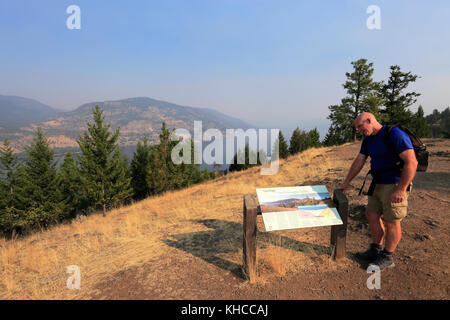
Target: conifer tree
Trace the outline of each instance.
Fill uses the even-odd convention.
[[[316,127],[307,133],[306,137],[306,141],[305,141],[303,150],[305,150],[309,148],[316,148],[321,146],[320,137],[320,135]]]
[[[440,113],[437,109],[434,109],[432,114],[426,116],[427,123],[429,124],[431,131],[432,137],[439,137],[450,138],[450,108],[448,107]]]
[[[128,164],[128,160],[126,156],[122,154],[121,150],[118,147],[114,152],[112,159],[111,167],[108,167],[111,179],[111,184],[106,186],[110,188],[106,192],[108,204],[115,205],[120,203],[124,203],[128,201],[132,198],[133,192],[131,185],[131,175]]]
[[[260,159],[257,153],[249,148],[249,144],[247,142],[244,149],[244,150],[239,149],[233,158],[233,162],[230,165],[228,169],[229,172],[247,170],[247,169],[261,164]],[[252,164],[250,163],[250,159],[256,159],[256,164]],[[238,163],[239,159],[242,159],[244,163]]]
[[[169,190],[173,190],[186,187],[215,177],[215,173],[211,172],[207,169],[202,170],[200,164],[195,164],[195,160],[197,156],[194,146],[194,142],[190,139],[179,142],[173,131],[166,128],[165,122],[163,121],[160,136],[160,144],[150,147],[149,158],[149,169],[147,175],[147,183],[149,190],[149,194],[159,194]],[[184,150],[190,150],[190,163],[183,162],[175,164],[172,159],[172,153],[174,149],[181,142],[178,156],[182,159],[184,158],[183,153]]]
[[[271,159],[272,161],[277,159],[280,158],[280,159],[284,159],[288,157],[289,155],[289,149],[286,141],[280,129],[277,139],[272,148],[271,155]],[[278,158],[277,157],[278,154]]]
[[[293,155],[300,152],[304,150],[305,146],[305,144],[304,146],[306,140],[307,134],[304,130],[300,130],[298,126],[293,132],[290,140],[289,151],[290,154]]]
[[[390,75],[387,83],[381,82],[379,91],[384,101],[385,108],[381,112],[386,115],[387,124],[400,124],[406,126],[410,126],[413,118],[413,114],[408,108],[416,102],[417,98],[421,94],[414,92],[403,93],[410,83],[415,82],[418,77],[410,72],[402,72],[399,65],[390,66]]]
[[[416,134],[416,136],[424,138],[425,137],[431,137],[432,133],[430,128],[424,116],[424,112],[422,106],[420,105],[412,120],[411,127],[410,129]]]
[[[151,147],[148,142],[148,138],[145,136],[142,141],[138,141],[137,150],[134,152],[130,170],[131,172],[131,183],[133,190],[135,199],[142,199],[147,197],[151,194],[151,190],[148,182],[148,178],[150,167],[150,163]]]
[[[30,146],[26,148],[26,157],[24,169],[26,182],[25,188],[27,213],[20,217],[20,223],[23,228],[45,226],[57,221],[60,217],[61,211],[61,195],[57,186],[57,175],[56,162],[54,158],[54,150],[49,147],[49,143],[47,139],[44,135],[41,128],[39,126],[34,134],[34,138]]]
[[[14,207],[14,174],[16,170],[18,163],[18,159],[16,155],[14,155],[13,150],[7,138],[0,147],[0,208]]]
[[[194,143],[193,139],[189,139],[184,142],[188,147],[189,145],[191,158],[190,164],[181,163],[178,167],[179,167],[179,171],[183,178],[183,182],[182,187],[186,187],[208,180],[216,174],[211,172],[207,169],[202,170],[200,164],[196,164],[195,161],[199,155],[198,156],[198,151],[195,150]],[[183,157],[183,154],[179,155]]]
[[[341,144],[350,141],[357,141],[357,132],[353,124],[354,119],[362,112],[369,111],[373,113],[377,113],[382,100],[378,95],[379,83],[375,82],[372,77],[374,71],[373,67],[373,63],[367,63],[367,59],[360,59],[351,63],[353,66],[353,73],[346,72],[347,81],[343,85],[348,95],[342,99],[340,105],[335,105],[329,106],[330,114],[328,117],[332,123],[325,139],[326,145]]]
[[[352,118],[352,112],[351,107],[347,104],[345,99],[341,99],[341,104],[329,106],[331,112],[327,118],[331,120],[331,124],[327,133],[324,140],[324,144],[327,146],[335,145],[339,145],[353,140],[353,131],[350,129],[353,125],[354,118]]]
[[[168,190],[176,189],[182,185],[182,181],[183,179],[176,167],[171,158],[171,152],[173,148],[177,143],[176,141],[171,141],[170,139],[171,131],[166,128],[166,123],[163,121],[160,136],[160,142],[159,144],[150,155],[150,167],[148,179],[148,184],[152,194],[159,194]]]
[[[75,213],[81,206],[82,197],[81,193],[82,189],[80,173],[73,156],[71,153],[66,153],[58,173],[59,178],[58,181],[64,208],[65,218],[69,217]]]
[[[77,141],[80,147],[82,153],[78,159],[79,163],[81,181],[83,188],[83,199],[85,203],[85,209],[102,209],[104,217],[108,208],[118,203],[129,199],[132,194],[132,190],[127,166],[121,154],[118,144],[118,139],[120,128],[117,128],[114,132],[110,132],[110,124],[104,125],[104,119],[103,112],[97,104],[93,110],[93,123],[87,123],[88,129]]]
[[[0,232],[4,234],[10,234],[14,228],[17,222],[17,218],[20,209],[20,205],[18,202],[19,191],[17,169],[19,164],[17,156],[13,152],[13,150],[7,138],[0,147]]]

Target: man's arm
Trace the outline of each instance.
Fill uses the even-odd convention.
[[[360,172],[364,165],[367,159],[367,156],[361,153],[359,153],[352,164],[347,175],[347,176],[342,184],[337,188],[342,190],[343,191],[348,188],[348,186],[355,176]]]
[[[391,203],[398,203],[403,201],[405,197],[407,188],[412,181],[415,175],[417,168],[418,163],[416,159],[415,154],[413,149],[408,149],[399,154],[399,157],[404,161],[404,165],[402,171],[399,183],[394,191],[391,196]]]

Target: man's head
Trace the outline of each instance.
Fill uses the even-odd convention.
[[[356,130],[366,136],[374,135],[378,133],[378,132],[382,127],[382,126],[376,119],[373,114],[372,114],[368,112],[363,112],[355,119],[354,123]]]

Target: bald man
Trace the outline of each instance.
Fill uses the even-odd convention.
[[[393,254],[401,238],[401,222],[407,213],[407,201],[411,186],[417,167],[417,162],[412,144],[408,134],[394,126],[388,135],[393,143],[396,153],[404,163],[403,168],[396,166],[398,158],[384,141],[383,134],[386,126],[381,125],[371,113],[364,112],[355,119],[354,124],[356,129],[365,136],[362,142],[360,151],[350,168],[346,177],[339,189],[345,191],[354,177],[360,172],[369,156],[371,160],[371,168],[375,189],[369,188],[368,204],[366,208],[366,216],[369,223],[372,243],[367,251],[357,253],[357,257],[367,261],[372,265],[378,266],[380,270],[390,267],[394,267]],[[384,249],[382,250],[383,238],[384,240]]]

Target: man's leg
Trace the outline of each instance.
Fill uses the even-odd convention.
[[[397,185],[384,185],[380,190],[380,197],[383,204],[383,213],[385,229],[385,245],[384,250],[381,251],[376,261],[372,263],[382,269],[395,266],[393,259],[393,254],[401,238],[401,220],[407,215],[407,202],[408,194],[403,202],[399,203],[391,203],[390,196]]]
[[[383,203],[383,215],[384,223],[386,228],[385,233],[385,250],[391,253],[394,252],[397,246],[401,239],[401,222],[403,218],[407,215],[407,209],[409,192],[407,192],[404,201],[400,203],[391,203],[390,198],[391,194],[395,189],[397,185],[386,185],[383,191],[382,201]]]
[[[368,261],[374,261],[377,257],[382,247],[381,245],[383,241],[384,234],[385,232],[384,225],[379,214],[371,213],[366,210],[366,217],[369,223],[369,227],[371,235],[372,242],[369,249],[364,252],[359,252],[355,255],[360,259]]]
[[[372,242],[368,250],[364,252],[357,252],[356,255],[359,259],[367,261],[374,261],[377,257],[382,248],[381,245],[383,242],[384,233],[385,233],[384,225],[381,219],[382,205],[381,201],[378,198],[375,193],[376,193],[376,187],[373,195],[368,197],[368,204],[366,208],[366,217],[368,221],[371,238]]]
[[[393,221],[384,220],[385,230],[385,244],[384,249],[380,251],[378,256],[376,260],[371,264],[377,266],[381,269],[380,270],[391,267],[395,266],[393,259],[393,254],[401,238],[401,226],[399,221],[391,222]]]
[[[386,228],[385,246],[385,250],[391,253],[393,253],[401,239],[401,226],[400,221],[391,222],[389,221],[384,221]]]
[[[369,228],[371,233],[372,243],[375,243],[381,246],[383,241],[383,238],[385,234],[385,228],[382,220],[380,215],[374,213],[366,212],[366,217],[369,223]]]

